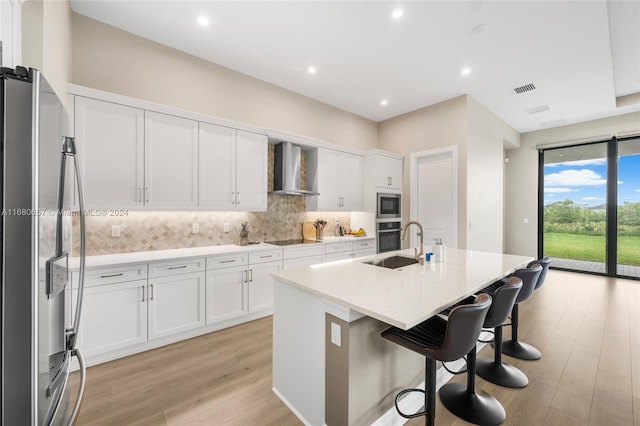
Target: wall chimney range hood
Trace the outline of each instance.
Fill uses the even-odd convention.
[[[275,145],[274,154],[274,189],[272,194],[289,195],[304,196],[319,195],[319,193],[302,189],[301,180],[301,147],[289,142],[281,142]]]

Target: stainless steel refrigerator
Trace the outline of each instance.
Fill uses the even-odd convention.
[[[78,191],[80,227],[84,233],[82,188],[73,139],[62,135],[67,123],[67,113],[52,88],[37,70],[18,67],[0,69],[0,167],[2,215],[0,223],[2,246],[0,269],[2,286],[1,299],[1,364],[2,394],[1,425],[31,425],[70,424],[77,414],[84,386],[84,363],[76,344],[82,301],[81,297],[84,271],[84,236],[81,235],[81,276],[78,301],[74,303],[75,313],[71,311],[69,292],[64,292],[69,284],[67,248],[70,219],[62,217],[70,211],[64,209],[65,187],[69,198],[68,175]],[[72,395],[68,382],[72,356],[77,356],[81,371],[77,394]],[[74,168],[66,167],[69,158]]]

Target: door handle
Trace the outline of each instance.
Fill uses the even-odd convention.
[[[113,277],[123,276],[123,273],[116,273],[118,274],[102,275],[100,277],[101,279]]]
[[[142,290],[142,302],[145,302],[145,286],[143,286],[145,285],[141,286]]]
[[[146,187],[145,189],[146,195],[146,201],[144,202],[149,203],[150,195],[150,187]]]
[[[152,283],[150,286],[150,299],[148,300],[154,300],[154,286]]]
[[[141,188],[139,187],[137,187],[136,200],[136,202],[142,202]]]
[[[183,266],[169,267],[168,270],[172,270],[181,269],[187,268],[187,265],[181,265]]]
[[[248,274],[247,270],[243,270],[243,282],[246,283],[248,282]]]
[[[251,269],[249,270],[250,274],[249,282],[253,282],[253,270]]]

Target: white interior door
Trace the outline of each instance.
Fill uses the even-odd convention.
[[[429,151],[411,154],[411,196],[410,203],[411,219],[416,219],[422,224],[424,231],[424,241],[426,245],[432,245],[435,238],[441,238],[446,246],[457,247],[457,150],[454,146],[446,149]],[[413,228],[411,235],[411,244],[415,247],[418,242],[418,228]]]

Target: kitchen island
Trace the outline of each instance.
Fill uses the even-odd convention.
[[[397,255],[413,257],[413,249],[363,258],[329,263],[281,271],[274,274],[273,347],[273,390],[306,425],[372,424],[392,408],[395,394],[400,389],[417,385],[423,380],[424,358],[380,338],[380,332],[392,325],[407,330],[530,262],[532,257],[452,249],[448,250],[446,262],[425,262],[424,266],[418,263],[395,269],[390,269],[366,263]]]

